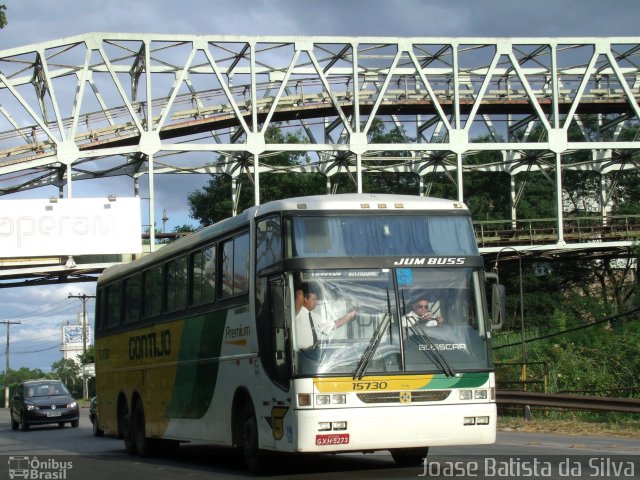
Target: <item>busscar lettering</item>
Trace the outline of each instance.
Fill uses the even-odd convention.
[[[153,358],[171,355],[171,333],[168,329],[157,333],[153,332],[146,334],[133,336],[129,338],[129,360],[140,360],[148,358]]]
[[[452,343],[450,344],[441,343],[437,344],[430,345],[420,344],[419,347],[419,351],[431,351],[436,350],[440,351],[442,350],[446,351],[459,350],[467,350],[467,345],[464,343]]]

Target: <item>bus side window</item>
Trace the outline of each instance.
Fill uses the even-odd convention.
[[[144,272],[143,277],[143,295],[144,299],[143,306],[143,315],[147,318],[157,315],[161,312],[162,276],[162,266],[156,266]]]
[[[175,311],[184,308],[186,304],[187,290],[187,263],[186,256],[182,256],[166,263],[166,273],[164,295],[166,312]]]
[[[256,272],[272,265],[282,259],[282,237],[280,217],[270,217],[258,222],[256,228]]]
[[[248,292],[249,264],[249,237],[248,233],[244,233],[226,241],[222,245],[222,257],[221,261],[222,275],[222,280],[221,291],[223,298]]]
[[[203,249],[192,254],[191,259],[191,294],[190,305],[199,305],[211,302],[215,300],[215,276],[216,272],[215,265],[215,245],[211,245]]]
[[[118,326],[121,319],[121,308],[122,304],[121,299],[121,290],[122,282],[116,282],[116,283],[109,285],[106,290],[106,327]]]
[[[124,284],[124,322],[135,322],[139,320],[141,307],[141,275],[135,275],[135,276],[125,279]]]

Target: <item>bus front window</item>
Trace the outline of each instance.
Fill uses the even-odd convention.
[[[294,368],[298,374],[346,373],[353,374],[373,337],[379,337],[379,343],[367,367],[367,371],[401,372],[400,333],[391,270],[338,270],[303,272],[299,275],[300,281],[294,282],[295,302],[293,327],[294,333]]]
[[[450,375],[462,370],[487,369],[489,359],[479,270],[468,268],[398,268],[400,269],[303,271],[295,275],[294,288],[295,307],[292,311],[294,371],[298,375],[337,374],[358,377],[368,374],[389,374],[407,372],[442,373]]]

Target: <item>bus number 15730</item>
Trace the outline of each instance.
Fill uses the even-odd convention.
[[[352,383],[353,390],[370,390],[387,389],[388,385],[386,381],[373,381],[369,382],[356,382]]]

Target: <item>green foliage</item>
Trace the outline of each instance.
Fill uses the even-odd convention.
[[[7,17],[5,11],[6,13],[6,5],[0,5],[0,29],[4,28],[8,23]]]
[[[308,195],[326,193],[326,183],[323,176],[319,174],[290,173],[286,168],[300,166],[309,162],[305,154],[284,152],[262,158],[261,161],[272,166],[282,167],[281,173],[270,173],[260,175],[260,198],[262,203],[277,199]],[[201,228],[232,216],[233,211],[232,194],[232,182],[230,176],[223,174],[214,174],[205,186],[200,190],[189,193],[188,198],[190,217],[199,221]],[[253,177],[247,174],[241,174],[237,179],[239,191],[236,210],[240,212],[254,204],[253,191]],[[275,128],[269,128],[265,136],[269,143],[298,144],[304,142],[301,133],[285,133]],[[228,160],[222,157],[218,159],[218,164],[222,164]],[[245,161],[254,161],[248,157]]]
[[[86,355],[84,354],[80,354],[77,356],[80,363],[81,364],[86,364],[95,363],[95,346],[93,345],[88,345],[86,349]]]
[[[50,378],[60,379],[67,387],[72,392],[82,392],[81,370],[80,366],[72,359],[62,359],[52,364],[52,371],[50,375]]]

